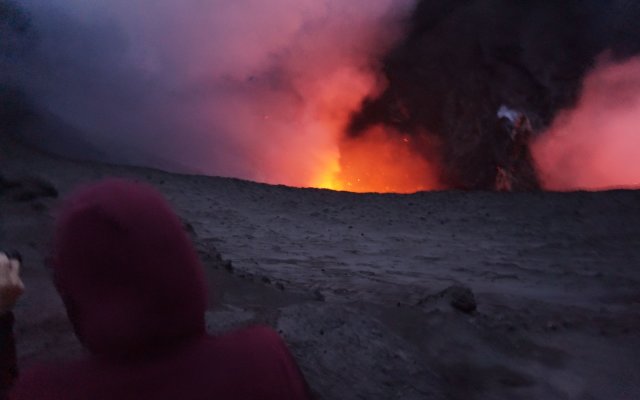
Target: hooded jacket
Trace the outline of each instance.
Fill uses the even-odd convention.
[[[285,344],[274,331],[266,327],[253,327],[218,337],[206,335],[204,317],[207,299],[203,268],[180,220],[158,192],[145,185],[119,180],[109,180],[80,190],[65,203],[58,218],[54,238],[53,273],[55,282],[77,336],[89,353],[84,359],[59,365],[38,367],[26,372],[19,380],[10,397],[15,400],[46,399],[92,400],[163,399],[308,399],[309,395],[305,381]]]

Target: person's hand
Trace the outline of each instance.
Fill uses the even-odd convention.
[[[19,297],[24,293],[24,285],[20,277],[20,272],[21,262],[15,259],[11,259],[4,253],[0,253],[0,316],[4,315],[12,310]]]

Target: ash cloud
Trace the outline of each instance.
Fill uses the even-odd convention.
[[[336,170],[345,133],[349,143],[376,128],[395,133],[412,147],[439,175],[438,187],[493,190],[496,180],[495,136],[497,129],[496,112],[502,104],[527,113],[536,132],[553,135],[558,125],[554,122],[577,104],[586,73],[593,70],[598,55],[607,50],[613,62],[627,59],[640,52],[640,4],[629,0],[510,1],[506,0],[341,0],[141,1],[23,0],[19,2],[0,0],[0,27],[3,39],[0,49],[0,98],[3,102],[1,120],[29,117],[30,122],[20,132],[23,138],[50,150],[71,156],[158,167],[169,170],[238,177],[266,182],[305,186],[313,185],[320,173]],[[550,189],[558,186],[549,182],[551,158],[540,156],[539,145],[533,151]]]
[[[36,41],[18,57],[2,57],[2,85],[20,90],[33,108],[33,122],[21,131],[22,137],[48,149],[76,157],[97,158],[115,162],[159,167],[170,170],[238,177],[273,183],[305,186],[337,150],[338,132],[365,97],[377,94],[383,87],[378,61],[403,31],[399,21],[412,10],[413,0],[274,0],[199,1],[147,0],[133,2],[121,0],[24,0],[19,3],[28,16]]]
[[[548,130],[535,141],[533,148],[543,182],[548,189],[565,191],[570,190],[602,190],[618,188],[640,188],[640,163],[638,159],[640,148],[640,57],[618,62],[612,60],[605,55],[595,68],[588,74],[575,107],[561,112]]]
[[[406,134],[429,139],[412,141],[429,144],[416,149],[426,158],[439,161],[442,181],[446,186],[470,189],[492,189],[496,178],[496,163],[492,148],[492,135],[496,134],[496,112],[503,103],[528,115],[536,132],[543,132],[550,126],[560,111],[575,106],[586,73],[592,69],[599,54],[608,50],[614,59],[620,60],[640,52],[640,4],[634,1],[612,0],[523,1],[493,0],[421,0],[410,22],[410,34],[385,56],[384,73],[390,83],[382,95],[365,103],[361,112],[353,118],[350,128],[351,135],[357,136],[369,127],[384,124]]]

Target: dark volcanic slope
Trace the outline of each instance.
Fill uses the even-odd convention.
[[[209,316],[212,332],[260,320],[280,329],[294,350],[314,390],[325,399],[383,398],[520,399],[640,399],[640,310],[640,192],[551,194],[465,193],[450,192],[410,195],[362,195],[261,185],[229,179],[173,175],[156,171],[72,162],[45,156],[0,140],[0,171],[11,177],[36,175],[50,181],[64,194],[78,184],[113,174],[150,182],[164,192],[190,226],[209,272],[213,294]],[[67,356],[79,351],[42,263],[57,200],[44,198],[19,203],[10,192],[0,195],[2,246],[16,247],[26,255],[25,280],[30,290],[17,309],[21,360],[26,364],[38,359]],[[441,292],[453,286],[466,286],[474,292],[478,310],[472,313],[473,300],[463,289]],[[218,260],[218,251],[231,265]]]

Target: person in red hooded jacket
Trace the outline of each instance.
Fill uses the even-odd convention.
[[[204,317],[207,300],[203,267],[181,222],[161,195],[149,186],[121,180],[109,180],[79,190],[63,206],[56,225],[52,265],[54,280],[77,336],[88,352],[87,357],[76,361],[32,368],[19,377],[9,394],[10,400],[61,399],[137,399],[203,399],[310,399],[308,387],[294,359],[278,334],[268,327],[252,327],[217,337],[206,334]],[[9,377],[15,369],[15,349],[7,340],[0,348],[0,372]],[[13,262],[9,269],[16,277],[18,265]],[[0,328],[7,334],[8,318]]]

